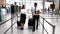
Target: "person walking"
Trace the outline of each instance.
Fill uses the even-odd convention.
[[[38,27],[39,15],[39,9],[37,7],[37,3],[34,3],[34,10],[32,11],[33,23],[33,32],[34,32],[36,28],[38,31]]]
[[[21,11],[21,19],[20,17],[21,25],[20,23],[21,27],[21,31],[22,30],[24,29],[24,26],[26,18],[26,12],[25,5],[23,5]]]

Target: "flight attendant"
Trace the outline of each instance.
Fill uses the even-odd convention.
[[[34,25],[33,23],[33,31],[34,33],[35,29],[38,29],[38,25],[39,17],[39,9],[37,7],[37,3],[34,3],[34,10],[32,11],[33,21]]]
[[[21,11],[21,19],[20,17],[21,25],[21,30],[25,29],[24,28],[24,26],[26,18],[26,10],[25,5],[23,5]]]

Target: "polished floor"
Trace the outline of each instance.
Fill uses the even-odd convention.
[[[20,27],[17,27],[17,23],[16,22],[13,26],[13,33],[11,33],[11,28],[5,33],[8,34],[8,33],[11,34],[41,34],[42,32],[42,25],[40,23],[42,23],[43,21],[41,17],[40,20],[39,24],[41,25],[39,25],[39,29],[34,32],[32,32],[32,27],[28,27],[28,19],[31,18],[31,14],[30,13],[30,17],[27,17],[26,22],[24,28],[24,30],[20,30]],[[53,25],[55,25],[55,34],[60,34],[60,13],[59,15],[48,13],[50,14],[46,13],[43,13],[45,14],[41,13],[41,16],[45,18],[47,21]],[[0,25],[0,34],[3,34],[11,25],[11,20],[9,20],[9,21],[5,23],[2,25]],[[48,23],[44,21],[45,24],[44,25],[47,30],[49,33],[49,34],[53,34],[52,33],[51,30],[52,32],[52,27],[48,24],[46,24]],[[18,17],[16,17],[14,18],[13,19],[13,23],[18,19],[15,19]],[[9,17],[9,18],[6,19],[9,19],[11,17],[8,16],[11,16],[11,14],[9,14],[6,16]],[[46,32],[43,33],[46,34]],[[28,16],[29,16],[29,15],[28,14]]]

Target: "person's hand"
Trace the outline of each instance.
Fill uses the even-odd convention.
[[[32,17],[34,14],[34,12],[32,12]]]
[[[41,14],[41,12],[38,13]]]

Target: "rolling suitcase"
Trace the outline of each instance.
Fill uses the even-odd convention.
[[[28,21],[28,26],[33,26],[33,19],[31,17]]]
[[[20,23],[20,21],[17,21],[17,26],[21,26]]]

